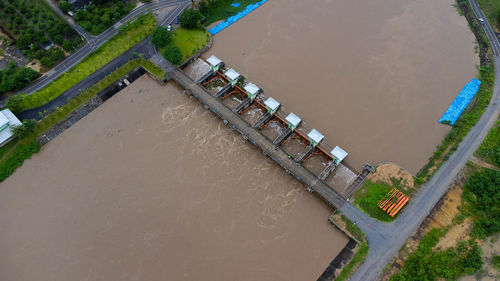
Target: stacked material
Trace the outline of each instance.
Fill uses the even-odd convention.
[[[379,208],[381,209],[392,217],[394,217],[403,207],[409,200],[409,197],[404,194],[398,190],[394,188],[393,188],[390,192],[381,199],[378,203]]]
[[[214,35],[221,31],[232,24],[248,14],[266,2],[268,1],[266,0],[262,0],[258,2],[257,3],[248,5],[244,10],[237,14],[228,18],[214,27],[208,30],[212,35]]]
[[[465,85],[465,86],[444,114],[439,121],[440,123],[454,125],[457,120],[477,92],[481,83],[482,82],[474,78],[469,83]]]

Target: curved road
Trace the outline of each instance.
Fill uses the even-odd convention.
[[[370,249],[367,259],[349,280],[358,281],[377,280],[382,271],[397,253],[408,238],[413,235],[419,226],[428,215],[434,206],[446,192],[454,179],[459,172],[466,164],[496,121],[500,112],[500,43],[494,32],[480,8],[476,0],[468,0],[477,17],[483,18],[485,22],[483,26],[494,52],[495,68],[495,82],[492,99],[489,105],[478,122],[470,131],[460,144],[458,148],[427,183],[421,189],[397,220],[389,224],[377,221],[369,217],[350,203],[345,204],[341,209],[342,213],[357,225],[366,233]]]
[[[165,8],[171,6],[189,3],[191,2],[188,0],[158,0],[155,2],[145,4],[133,10],[126,16],[98,36],[88,36],[86,33],[82,34],[88,40],[85,46],[84,46],[68,57],[66,59],[29,86],[17,92],[30,94],[40,89],[59,77],[68,70],[85,58],[89,54],[118,33],[118,28],[129,20],[135,20],[139,15],[147,13],[151,11]],[[0,108],[5,106],[6,98],[0,100]],[[166,20],[160,24],[165,24]]]

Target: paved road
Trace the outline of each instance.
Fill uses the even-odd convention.
[[[30,94],[40,89],[60,76],[82,60],[89,54],[118,33],[118,28],[127,21],[136,19],[139,15],[147,13],[151,11],[165,8],[170,6],[179,5],[186,5],[191,2],[188,0],[157,0],[157,1],[143,5],[135,9],[111,27],[98,36],[89,38],[87,44],[68,57],[63,61],[29,86],[17,92]],[[6,98],[3,98],[0,102],[0,108],[5,106]],[[159,24],[166,24],[166,20]]]
[[[414,234],[416,230],[438,201],[446,192],[456,176],[476,150],[490,129],[495,124],[500,112],[500,43],[493,30],[487,21],[476,0],[469,0],[472,7],[477,16],[485,20],[484,28],[494,51],[496,72],[493,94],[490,104],[479,121],[469,132],[457,149],[435,174],[428,183],[423,186],[415,198],[411,200],[405,210],[395,222],[388,224],[379,222],[369,217],[350,203],[345,204],[341,209],[342,213],[359,226],[367,235],[370,249],[368,257],[363,264],[351,278],[352,281],[358,281],[377,280],[382,271],[385,267],[397,253],[408,237]]]
[[[74,86],[50,102],[40,107],[36,108],[17,114],[17,117],[22,120],[27,119],[33,119],[40,120],[42,117],[39,112],[44,112],[44,114],[48,114],[54,111],[56,107],[60,107],[65,104],[71,99],[78,95],[81,91],[86,89],[93,85],[130,60],[134,58],[133,53],[143,54],[143,58],[148,59],[157,53],[154,47],[150,42],[149,37],[148,37],[115,59],[84,79],[84,80]],[[189,6],[190,1],[184,1],[178,4],[168,4],[162,8],[174,5],[177,7],[168,13],[159,21],[161,25],[165,26],[173,22],[177,16],[179,16],[185,8]]]

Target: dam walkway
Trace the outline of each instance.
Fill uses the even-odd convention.
[[[248,140],[261,149],[267,155],[286,170],[287,173],[291,174],[304,184],[312,191],[334,208],[339,209],[346,203],[346,199],[343,197],[331,187],[299,163],[290,158],[288,154],[266,137],[258,130],[241,118],[239,114],[234,112],[223,104],[221,101],[209,93],[206,89],[196,82],[183,71],[177,68],[172,69],[168,69],[167,76],[172,79],[188,93],[199,101],[206,107],[223,119],[225,123],[242,134],[244,138]]]

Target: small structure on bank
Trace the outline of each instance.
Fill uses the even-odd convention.
[[[0,111],[0,147],[1,147],[7,143],[12,139],[13,135],[13,127],[17,126],[22,125],[21,121],[8,109],[7,109]]]
[[[404,194],[400,191],[394,188],[390,191],[390,192],[381,199],[378,203],[379,208],[386,212],[389,216],[394,217],[404,206],[409,201],[409,197]]]
[[[224,73],[225,76],[228,80],[230,84],[234,86],[234,85],[238,83],[238,82],[242,77],[240,74],[233,69],[232,68],[228,70]]]
[[[267,110],[267,112],[255,122],[252,126],[254,128],[259,128],[272,119],[275,113],[277,112],[281,105],[280,103],[271,97],[264,101],[264,105]]]
[[[248,98],[252,100],[253,101],[258,95],[261,91],[261,90],[259,87],[252,83],[248,83],[244,88],[245,91],[248,96]]]

